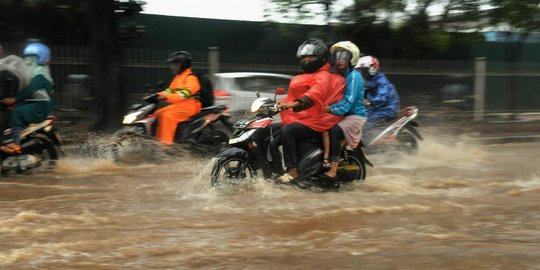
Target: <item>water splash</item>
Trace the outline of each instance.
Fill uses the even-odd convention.
[[[69,175],[80,174],[85,175],[90,174],[100,174],[117,173],[127,169],[117,164],[111,160],[92,158],[72,158],[68,159],[62,159],[58,161],[54,172],[58,175]]]
[[[514,181],[506,184],[511,187],[513,188],[507,192],[508,194],[516,196],[519,196],[530,193],[540,193],[540,174],[536,173],[535,173],[528,179],[522,180],[522,179]]]
[[[483,146],[473,144],[465,140],[459,141],[441,141],[441,139],[427,136],[424,141],[419,142],[419,152],[415,155],[410,155],[403,153],[386,153],[369,157],[377,167],[405,169],[418,169],[432,167],[472,168],[478,168],[481,163],[489,157],[489,153],[481,148]]]

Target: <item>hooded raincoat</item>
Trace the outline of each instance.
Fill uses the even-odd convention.
[[[339,102],[343,97],[343,93],[346,83],[345,79],[341,76],[329,72],[330,64],[326,64],[315,73],[303,74],[296,76],[291,80],[287,97],[280,102],[293,102],[304,96],[309,97],[313,102],[312,106],[304,110],[297,112],[290,110],[285,110],[280,113],[283,125],[294,123],[300,123],[318,132],[322,132],[328,130],[338,123],[344,117],[328,113],[324,113],[323,109],[325,105]]]
[[[364,92],[366,97],[371,103],[368,115],[368,124],[383,119],[389,119],[397,116],[399,109],[399,96],[393,84],[391,84],[383,73],[379,71],[370,80],[366,80],[365,84],[366,88],[374,90]]]
[[[26,57],[25,61],[27,62],[28,68],[28,74],[31,79],[28,86],[24,88],[14,97],[16,101],[15,107],[10,116],[10,123],[11,127],[18,129],[24,128],[30,124],[44,121],[48,115],[52,113],[53,109],[53,104],[50,96],[53,86],[53,82],[48,65],[39,65],[36,57]]]

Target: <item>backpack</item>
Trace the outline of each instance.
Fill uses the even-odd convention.
[[[198,94],[199,96],[200,101],[203,108],[212,106],[214,103],[214,90],[211,82],[208,78],[207,76],[200,74],[191,74],[198,78],[201,88]]]

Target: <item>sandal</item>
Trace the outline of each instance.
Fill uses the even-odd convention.
[[[0,147],[0,150],[8,154],[16,154],[21,153],[21,148],[19,144],[11,143],[10,144]]]
[[[287,173],[285,173],[283,174],[277,178],[276,177],[276,182],[279,183],[283,184],[287,184],[293,181],[294,179],[294,177]]]
[[[330,170],[331,168],[331,162],[330,162],[328,157],[324,157],[322,166],[323,172],[326,172]]]
[[[336,181],[338,181],[338,179],[337,175],[332,177],[325,173],[322,173],[319,177],[322,179]]]

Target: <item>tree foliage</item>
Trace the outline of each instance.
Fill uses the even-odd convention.
[[[354,0],[353,4],[341,10],[333,12],[327,19],[340,22],[334,27],[333,32],[338,34],[330,39],[346,39],[354,41],[366,52],[386,57],[402,58],[449,57],[457,57],[452,50],[466,44],[471,44],[484,41],[480,32],[484,27],[506,25],[509,31],[519,31],[523,33],[529,33],[540,30],[540,0],[397,0],[382,0],[378,1],[362,0]],[[292,0],[271,0],[275,8],[266,12],[275,13],[280,13],[283,18],[295,18],[290,22],[301,23],[307,18],[309,14],[305,15],[307,5],[313,8],[318,5],[319,10],[325,10],[325,2],[336,3],[336,1]],[[303,36],[302,32],[297,32],[296,36]]]
[[[525,33],[529,33],[537,31],[540,31],[540,0],[489,0],[488,3],[492,8],[486,11],[488,17],[492,19],[492,24],[506,24],[515,30],[524,32]]]

